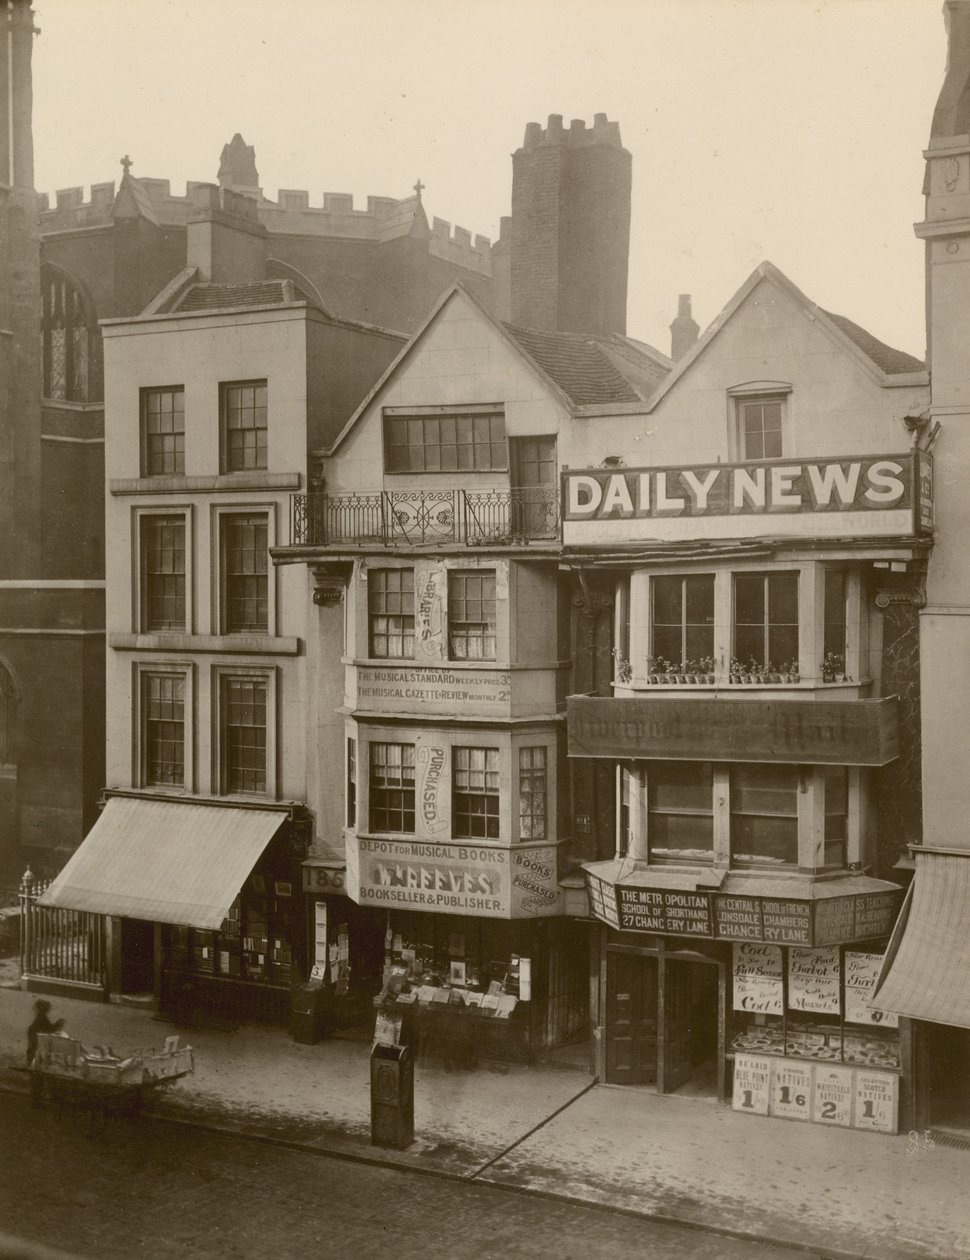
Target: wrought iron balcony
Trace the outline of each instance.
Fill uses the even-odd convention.
[[[560,533],[559,495],[556,487],[538,487],[521,489],[473,491],[459,489],[359,492],[333,495],[322,493],[292,495],[291,546],[379,543],[390,546],[410,546],[434,544],[513,545],[534,541],[556,541]]]

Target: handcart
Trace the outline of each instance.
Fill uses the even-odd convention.
[[[85,1118],[88,1133],[93,1135],[103,1130],[110,1116],[138,1116],[149,1093],[166,1086],[194,1071],[193,1048],[180,1046],[178,1034],[167,1037],[162,1051],[148,1050],[135,1052],[125,1057],[118,1056],[107,1046],[85,1048],[79,1040],[56,1034],[39,1034],[37,1050],[30,1068],[32,1093],[35,1103],[48,1099],[53,1106],[55,1118],[59,1120],[67,1113],[79,1113]]]

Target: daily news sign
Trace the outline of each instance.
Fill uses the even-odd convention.
[[[897,455],[817,460],[777,460],[746,464],[655,468],[570,470],[563,474],[563,531],[565,544],[777,535],[874,537],[932,532],[932,461],[925,451]]]

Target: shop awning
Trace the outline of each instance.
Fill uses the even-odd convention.
[[[84,841],[40,899],[40,904],[212,930],[217,929],[262,853],[288,815],[287,810],[263,810],[112,796]]]
[[[916,875],[886,953],[884,966],[872,1000],[872,1006],[914,1019],[970,1028],[970,851],[964,854],[916,850]]]

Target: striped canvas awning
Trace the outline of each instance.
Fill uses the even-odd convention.
[[[251,809],[111,796],[91,831],[40,899],[42,905],[218,930],[237,894],[271,839],[288,815],[286,810]]]
[[[887,951],[881,975],[872,1000],[872,1006],[918,1020],[970,1028],[970,854],[915,849],[916,872]]]

